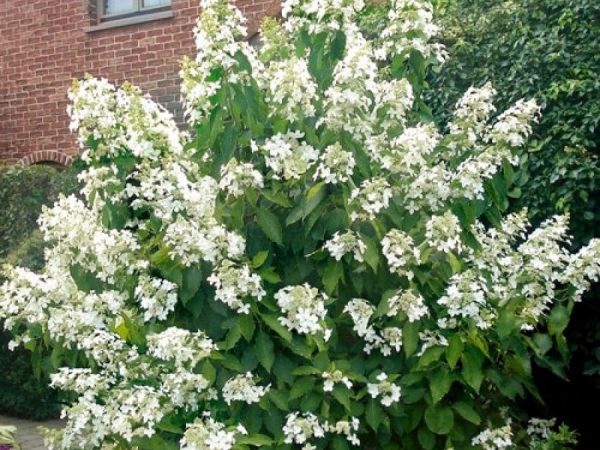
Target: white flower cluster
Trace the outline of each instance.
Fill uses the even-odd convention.
[[[354,208],[351,214],[352,221],[363,220],[370,220],[375,218],[379,212],[388,207],[393,194],[392,188],[385,178],[372,178],[364,181],[359,188],[353,190],[350,197],[350,201]]]
[[[563,279],[567,282],[572,284],[576,289],[574,296],[574,301],[580,301],[582,294],[590,288],[592,282],[597,282],[600,278],[600,239],[592,239],[587,245],[583,247],[575,254],[570,257],[569,263],[563,275]]]
[[[140,305],[144,310],[144,321],[148,321],[154,319],[165,320],[169,312],[173,311],[177,302],[177,286],[167,280],[151,277],[147,275],[141,275],[138,280],[138,284],[135,289],[135,296]]]
[[[215,420],[206,413],[203,417],[199,417],[193,422],[188,424],[185,432],[180,442],[180,450],[229,450],[234,447],[238,435],[246,435],[247,431],[243,426],[239,425],[236,427],[228,428],[222,423]]]
[[[439,299],[437,303],[447,308],[447,313],[451,318],[460,317],[472,319],[477,327],[481,329],[486,329],[490,328],[496,318],[496,314],[494,310],[486,304],[486,280],[471,271],[467,271],[451,276],[450,283],[443,296]]]
[[[393,348],[397,353],[402,345],[402,330],[396,327],[384,327],[380,335],[373,325],[369,323],[375,312],[375,307],[363,299],[356,298],[349,301],[345,306],[343,312],[349,314],[353,322],[353,329],[359,337],[363,338],[365,342],[364,351],[369,355],[373,349],[379,349],[384,356],[389,356],[392,352]]]
[[[414,127],[405,128],[402,133],[391,141],[389,151],[379,155],[380,164],[385,169],[395,174],[400,174],[412,177],[418,175],[422,168],[427,166],[428,160],[441,139],[441,136],[434,125],[430,124],[421,124]]]
[[[346,37],[346,49],[344,57],[334,68],[332,85],[326,90],[324,98],[324,114],[317,124],[319,126],[323,124],[335,131],[345,131],[349,133],[356,139],[361,140],[371,136],[374,132],[373,120],[365,120],[366,117],[377,118],[376,114],[372,116],[374,91],[378,89],[377,79],[378,75],[378,67],[373,58],[373,53],[371,45],[360,32],[355,24],[350,23],[345,26],[344,30]]]
[[[364,262],[364,255],[366,251],[366,245],[357,233],[350,230],[341,234],[337,231],[332,238],[325,242],[323,246],[331,255],[335,259],[340,262],[344,255],[351,253],[356,261],[360,262]]]
[[[531,122],[537,122],[540,114],[540,109],[535,100],[526,100],[521,99],[514,105],[499,116],[488,138],[493,143],[506,143],[513,147],[520,147],[525,143],[532,130],[531,126]]]
[[[183,265],[188,266],[204,261],[216,264],[224,259],[237,260],[241,259],[245,251],[245,239],[237,233],[229,231],[223,226],[212,220],[208,220],[203,223],[188,220],[180,216],[168,226],[165,233],[164,240],[169,249],[169,255],[175,260],[180,261]]]
[[[492,429],[486,429],[484,430],[472,439],[472,445],[479,446],[485,450],[504,450],[512,447],[513,443],[512,439],[513,435],[510,422],[503,427]]]
[[[247,403],[247,404],[258,403],[263,396],[269,391],[270,385],[264,387],[255,385],[254,377],[251,372],[246,372],[248,373],[238,375],[228,380],[223,386],[222,393],[224,400],[229,405],[234,401],[241,401]]]
[[[471,86],[456,104],[452,120],[449,124],[448,127],[451,134],[463,134],[467,136],[467,140],[470,145],[474,145],[482,136],[491,114],[495,112],[496,109],[492,101],[496,94],[496,90],[492,86],[489,82],[478,88]]]
[[[316,84],[309,72],[306,59],[297,57],[293,57],[285,60],[271,62],[265,70],[263,84],[265,85],[267,94],[266,99],[273,112],[292,122],[299,120],[305,117],[311,117],[316,113],[313,103],[318,100]]]
[[[195,59],[184,58],[180,74],[182,79],[181,89],[182,97],[189,122],[193,125],[202,121],[209,115],[213,106],[210,99],[222,88],[224,79],[230,83],[237,83],[243,80],[239,72],[235,70],[239,64],[236,54],[241,53],[247,59],[254,70],[260,72],[261,68],[255,51],[244,38],[247,33],[245,25],[246,20],[242,13],[236,7],[225,0],[201,0],[202,11],[194,31],[196,47],[198,52]]]
[[[216,397],[215,391],[209,388],[209,382],[203,375],[190,372],[178,366],[175,372],[162,374],[161,381],[160,390],[162,394],[170,399],[174,406],[179,407],[184,407],[188,409],[196,409],[199,401],[206,399],[212,399]]]
[[[288,132],[284,134],[279,133],[267,139],[262,145],[252,142],[252,148],[253,152],[259,152],[263,154],[268,167],[272,169],[274,178],[286,180],[300,179],[316,161],[319,155],[318,151],[307,143],[299,140],[305,135],[300,132]]]
[[[131,206],[135,209],[147,209],[167,224],[173,221],[174,217],[184,213],[188,217],[196,219],[205,219],[213,216],[216,198],[218,191],[216,181],[209,177],[195,178],[200,168],[194,163],[186,160],[170,161],[162,161],[160,167],[145,161],[139,164],[136,169],[128,178],[128,183],[125,188],[125,193],[131,201]]]
[[[60,368],[59,371],[51,375],[51,386],[54,388],[71,391],[88,398],[93,399],[99,392],[107,390],[116,381],[112,378],[107,378],[100,374],[93,373],[91,369],[85,368]]]
[[[282,16],[287,19],[284,25],[288,31],[297,31],[305,27],[310,34],[317,34],[324,31],[336,30],[343,26],[348,24],[353,17],[364,8],[365,4],[364,0],[284,0],[282,3]]]
[[[63,411],[63,416],[69,419],[64,429],[51,432],[47,435],[46,443],[51,450],[67,448],[100,448],[105,438],[110,434],[118,434],[123,439],[130,443],[134,437],[152,437],[155,433],[155,426],[169,410],[160,404],[161,394],[151,387],[145,386],[136,386],[131,388],[111,389],[111,396],[107,398],[103,404],[97,403],[91,398],[86,396],[79,397],[78,402]]]
[[[338,421],[333,425],[329,425],[329,432],[344,436],[352,445],[356,446],[360,446],[360,440],[357,434],[360,426],[360,422],[358,418],[352,416],[351,420],[344,420]]]
[[[83,202],[72,196],[67,197],[61,196],[53,207],[44,209],[38,221],[45,240],[54,244],[48,255],[53,264],[65,268],[75,265],[79,265],[85,270],[94,274],[97,278],[110,284],[114,284],[119,277],[147,268],[147,262],[139,259],[136,254],[140,246],[134,235],[128,230],[106,229],[101,224],[101,219],[95,211],[86,208]]]
[[[325,305],[326,295],[321,293],[315,288],[306,283],[305,284],[294,286],[287,286],[279,290],[274,296],[277,304],[286,315],[285,317],[280,317],[279,321],[291,331],[296,331],[301,334],[308,334],[312,335],[322,333],[326,341],[329,339],[331,332],[325,325],[325,320],[327,312]]]
[[[293,412],[287,415],[285,424],[283,428],[284,438],[284,442],[288,444],[303,444],[302,450],[315,450],[318,448],[309,442],[312,439],[317,439],[325,437],[327,433],[337,434],[345,437],[351,444],[357,446],[361,444],[357,434],[360,426],[360,422],[355,416],[348,420],[341,420],[332,425],[326,421],[320,422],[317,416],[309,412],[305,413]]]
[[[415,50],[421,53],[426,58],[433,57],[441,63],[446,59],[447,53],[444,47],[440,44],[429,42],[438,32],[438,28],[433,21],[433,8],[431,2],[424,0],[393,0],[388,15],[388,24],[380,36],[381,44],[376,53],[379,59],[391,58],[397,55],[408,58],[410,50]]]
[[[349,180],[353,174],[356,163],[352,153],[344,150],[338,142],[327,147],[320,156],[318,165],[314,175],[314,179],[321,179],[329,184],[336,184],[345,182]]]
[[[374,327],[369,322],[375,311],[375,307],[365,300],[356,298],[346,304],[343,311],[348,314],[349,314],[353,322],[353,329],[358,335],[366,341],[364,350],[368,355],[375,348],[379,348],[381,345],[383,340],[378,334]]]
[[[421,356],[425,353],[427,349],[437,346],[448,346],[449,344],[447,338],[438,331],[426,330],[419,333],[419,338],[422,343],[421,348],[417,354],[417,356]]]
[[[382,373],[376,377],[378,383],[368,383],[367,389],[372,398],[376,398],[381,397],[380,401],[382,405],[388,407],[400,400],[401,394],[401,387],[389,381],[388,380],[388,374]]]
[[[227,196],[231,196],[236,198],[241,196],[245,193],[247,189],[259,189],[264,186],[264,182],[262,174],[256,170],[252,164],[248,163],[242,163],[233,158],[221,169],[221,178],[219,182],[219,189],[227,193]]]
[[[461,228],[459,220],[451,211],[447,211],[442,215],[432,216],[426,224],[426,230],[425,235],[428,245],[440,252],[448,253],[452,252],[459,253],[463,250],[463,245],[461,239]]]
[[[349,389],[351,389],[353,385],[349,378],[343,374],[343,372],[339,370],[335,370],[331,372],[323,372],[322,376],[325,381],[324,382],[323,391],[328,392],[332,392],[335,384],[340,383],[344,385]]]
[[[244,265],[239,266],[228,260],[224,260],[213,272],[207,280],[216,289],[215,298],[241,314],[249,314],[251,305],[243,300],[247,297],[253,297],[260,301],[266,294],[261,285],[261,278],[256,274],[252,274],[248,266]]]
[[[188,367],[192,368],[201,360],[209,356],[216,347],[210,339],[202,331],[191,332],[182,328],[172,327],[168,327],[165,331],[147,336],[148,354],[157,358],[164,360],[172,361],[177,367]]]
[[[386,132],[394,130],[400,125],[405,126],[407,113],[411,110],[414,102],[414,95],[411,83],[406,79],[398,79],[386,80],[380,79],[377,87],[374,92],[375,100],[371,117],[380,117],[381,122],[380,125],[381,130]],[[369,146],[373,155],[377,155],[378,151]],[[382,133],[379,137],[384,137],[386,133]]]
[[[528,425],[526,431],[529,436],[540,439],[548,439],[552,433],[552,429],[556,424],[556,419],[553,418],[551,419],[532,418],[528,421]]]
[[[410,280],[415,276],[409,267],[418,265],[421,257],[419,248],[415,245],[413,239],[406,233],[397,229],[391,229],[384,237],[381,242],[383,255],[385,256],[391,271],[401,276],[405,276]]]
[[[125,152],[129,152],[138,158],[156,160],[162,155],[183,153],[182,136],[171,115],[166,109],[152,101],[149,96],[143,96],[137,88],[126,83],[119,91],[105,79],[96,79],[86,76],[83,80],[75,81],[69,91],[68,97],[71,102],[67,109],[70,119],[70,130],[78,133],[79,142],[83,150],[82,157],[85,161],[98,160],[106,156],[113,157]],[[90,136],[95,142],[91,148],[87,148]]]
[[[326,428],[322,425],[314,414],[308,412],[306,413],[293,412],[287,415],[285,425],[283,426],[284,440],[285,444],[307,444],[302,447],[305,450],[312,450],[314,447],[308,444],[308,441],[313,438],[321,438],[325,436]]]
[[[418,293],[416,293],[412,290],[400,290],[387,300],[388,304],[388,310],[386,314],[387,316],[392,317],[396,316],[400,311],[407,316],[410,323],[421,319],[429,314],[429,310],[424,301],[423,297]]]

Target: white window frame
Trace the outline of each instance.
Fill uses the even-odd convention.
[[[144,0],[137,0],[133,3],[137,5],[135,9],[128,12],[121,12],[113,14],[105,14],[104,9],[105,0],[97,0],[97,7],[98,17],[102,20],[109,20],[121,18],[134,16],[157,11],[168,9],[172,6],[172,0],[169,0],[169,3],[163,5],[148,7],[144,7]]]

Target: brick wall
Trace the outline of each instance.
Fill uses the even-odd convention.
[[[179,95],[179,61],[183,55],[194,53],[192,29],[199,11],[198,0],[172,0],[173,17],[144,23],[102,30],[89,31],[90,27],[98,24],[92,0],[6,0],[0,3],[0,161],[32,163],[51,160],[65,165],[78,151],[74,137],[68,132],[67,102],[66,93],[72,79],[80,77],[87,72],[119,83],[127,79],[139,86],[176,114],[180,114]],[[259,20],[265,13],[277,11],[278,0],[236,0],[236,3],[249,19],[249,30],[255,31]]]

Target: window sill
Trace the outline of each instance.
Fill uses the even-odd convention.
[[[96,25],[85,28],[84,31],[88,33],[110,29],[145,23],[158,20],[168,19],[174,17],[173,11],[161,11],[159,12],[142,14],[121,19],[107,20]]]

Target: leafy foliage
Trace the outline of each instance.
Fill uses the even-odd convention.
[[[37,220],[44,205],[51,205],[58,197],[59,193],[70,194],[76,192],[78,188],[76,177],[79,163],[76,162],[73,166],[61,172],[52,167],[43,165],[23,166],[9,166],[0,168],[0,201],[2,205],[2,213],[0,217],[0,257],[5,256],[18,246],[30,232],[37,228]]]
[[[37,228],[36,221],[44,205],[51,205],[58,197],[60,193],[70,194],[76,191],[78,186],[75,176],[78,170],[78,163],[62,172],[47,166],[7,167],[0,169],[0,202],[2,209],[0,216],[0,259],[3,264],[17,265],[39,271],[44,265],[44,251],[45,245]],[[31,352],[23,348],[18,348],[12,351],[7,348],[9,336],[3,332],[0,337],[0,411],[14,415],[39,420],[58,415],[60,408],[57,392],[46,387],[49,381],[48,372],[35,375],[31,360]]]
[[[532,216],[539,220],[556,212],[570,211],[572,219],[572,230],[578,246],[596,234],[600,225],[599,184],[600,164],[598,143],[600,139],[600,106],[597,100],[600,95],[600,83],[597,75],[600,71],[600,5],[595,0],[506,0],[449,1],[439,0],[436,4],[442,31],[440,39],[447,45],[451,57],[440,71],[432,73],[428,81],[432,88],[428,95],[429,104],[443,123],[452,106],[469,86],[491,82],[498,90],[498,105],[501,110],[520,98],[536,97],[544,107],[542,117],[534,132],[535,138],[530,142],[527,165],[523,167],[518,180],[519,191],[514,193],[519,205],[528,207]],[[521,195],[525,186],[528,195]]]
[[[441,41],[447,45],[450,57],[440,71],[432,72],[428,78],[431,89],[427,94],[428,103],[441,123],[447,118],[449,109],[469,86],[491,82],[498,90],[497,104],[502,108],[523,97],[536,97],[543,105],[541,121],[534,127],[534,138],[528,144],[529,151],[516,175],[517,188],[511,194],[513,208],[527,207],[534,220],[538,221],[557,212],[570,212],[574,246],[579,246],[598,234],[600,223],[600,131],[600,82],[598,76],[600,69],[600,3],[592,0],[573,1],[569,0],[514,0],[452,1],[440,0],[436,2],[438,19],[441,23]],[[597,287],[588,294],[589,304],[580,306],[581,310],[567,331],[574,358],[583,362],[584,372],[573,370],[569,373],[573,386],[584,386],[583,373],[594,376],[595,384],[600,389],[600,311]],[[593,424],[588,431],[595,434]],[[571,398],[583,395],[574,392]],[[598,437],[589,437],[594,443]]]

